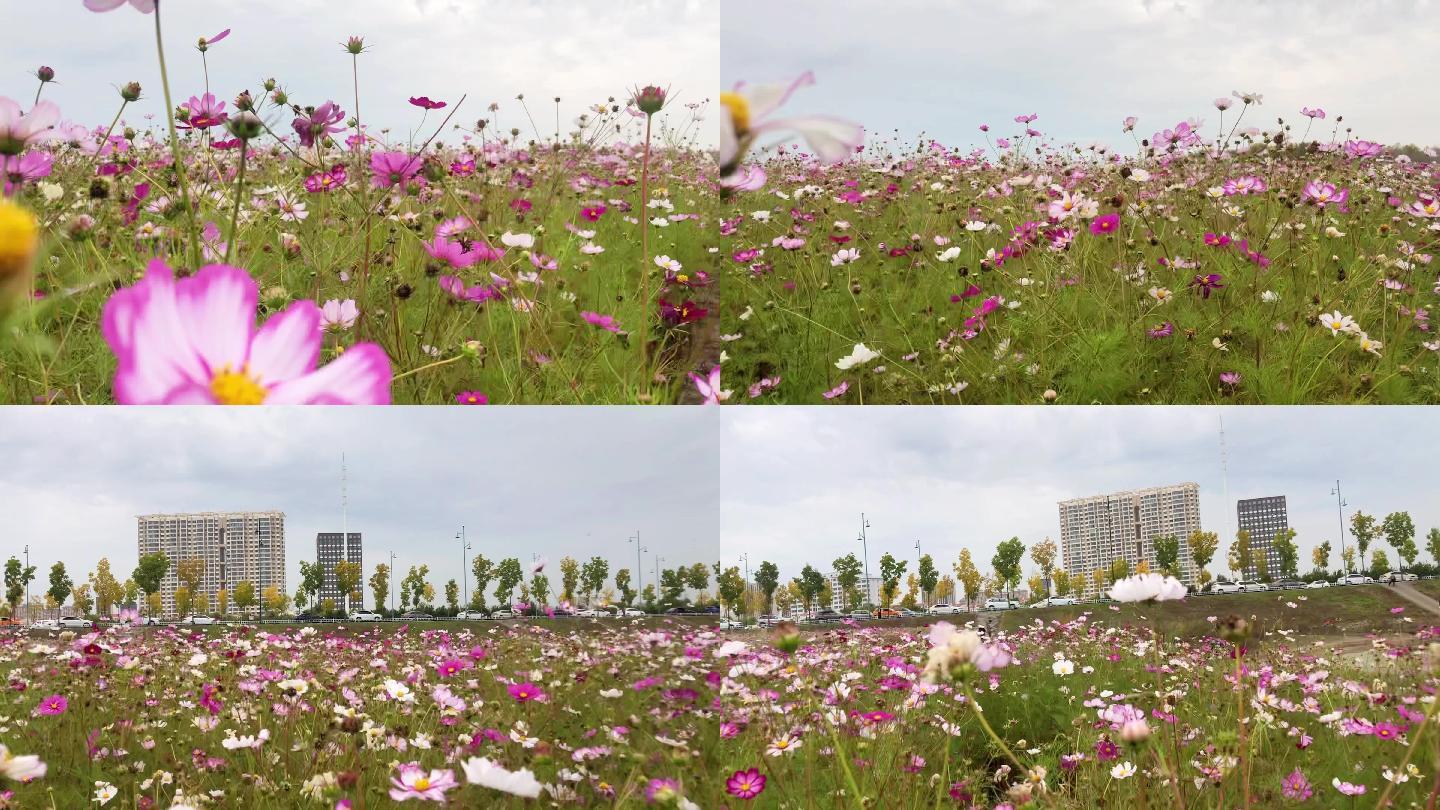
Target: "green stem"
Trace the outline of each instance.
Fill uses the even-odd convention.
[[[172,102],[163,47],[163,39],[161,25],[160,0],[155,0],[155,27],[156,43],[166,108],[165,114],[169,130],[173,163],[180,188],[189,228],[189,238],[188,243],[191,266],[199,267],[198,241],[195,237],[196,231],[195,213],[192,205],[185,174],[184,163],[174,119],[174,107]]]
[[[240,146],[239,164],[235,197],[229,231],[229,238],[226,249],[225,263],[230,265],[238,240],[238,234],[237,230],[238,216],[242,196],[246,165],[246,154],[248,150],[248,140],[242,138]]]
[[[985,718],[983,713],[973,695],[967,695],[967,701],[971,707],[973,713],[984,730],[987,734],[1003,752],[1020,773],[1025,773],[1026,769],[1021,764],[1016,756],[1006,744],[996,733]]]
[[[648,394],[651,376],[648,364],[649,321],[651,309],[649,286],[649,277],[650,257],[648,243],[649,220],[648,207],[648,173],[650,157],[651,122],[652,116],[647,115],[646,120],[645,146],[642,161],[641,196],[642,209],[640,214],[642,237],[641,306],[642,304],[640,338],[641,362],[641,395]]]
[[[93,175],[96,167],[102,156],[103,150],[108,143],[112,133],[129,102],[125,99],[122,99],[122,104],[112,121],[98,147],[89,174]]]
[[[1404,775],[1414,753],[1418,747],[1424,731],[1435,713],[1437,706],[1440,706],[1440,699],[1436,699],[1430,706],[1416,730],[1414,738],[1410,740],[1405,756],[1397,769],[1397,775]],[[1382,810],[1388,806],[1391,794],[1394,790],[1397,783],[1390,781],[1381,795],[1376,805],[1376,810]]]

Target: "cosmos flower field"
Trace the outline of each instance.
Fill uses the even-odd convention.
[[[976,133],[989,146],[966,151],[937,143],[867,142],[845,160],[815,161],[816,143],[734,156],[734,202],[724,229],[730,268],[722,277],[725,386],[743,403],[1433,403],[1440,399],[1440,339],[1428,319],[1440,296],[1434,255],[1440,239],[1440,169],[1432,152],[1403,152],[1365,140],[1325,110],[1271,111],[1256,93],[1217,99],[1203,122],[1116,122],[1116,146],[1062,144],[1047,137],[1039,117],[1028,113]],[[741,91],[727,97],[729,121],[749,121],[758,102]]]
[[[583,113],[561,119],[561,100],[410,97],[405,131],[371,128],[362,113],[372,43],[354,36],[328,53],[353,80],[322,97],[292,97],[284,77],[263,79],[250,87],[211,87],[207,66],[230,57],[227,30],[199,41],[198,51],[168,72],[160,50],[161,81],[118,86],[113,113],[62,109],[42,96],[57,72],[41,67],[34,103],[20,87],[0,89],[0,155],[6,180],[0,210],[0,401],[19,404],[288,403],[667,403],[704,401],[715,357],[705,230],[714,228],[713,160],[701,147],[706,96],[652,85],[617,86],[613,97],[590,99]],[[153,3],[92,2],[92,11],[151,15],[160,39],[160,12]],[[157,98],[176,111],[172,120],[153,122],[126,114],[138,100]],[[97,27],[114,16],[93,15]]]

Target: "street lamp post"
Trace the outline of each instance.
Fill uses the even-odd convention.
[[[661,580],[660,573],[663,557],[657,554],[655,557],[655,579],[657,595],[657,599],[658,601]]]
[[[643,588],[643,572],[641,566],[641,552],[647,550],[641,547],[639,530],[635,534],[627,539],[627,543],[633,542],[635,544],[637,557],[636,576],[636,586],[635,591],[638,596]]]
[[[1335,486],[1332,490],[1332,494],[1336,496],[1337,500],[1337,508],[1340,536],[1339,538],[1342,546],[1342,565],[1347,576],[1351,573],[1345,555],[1347,548],[1345,541],[1344,508],[1347,504],[1342,497],[1340,482],[1337,478]],[[1358,561],[1358,563],[1363,566],[1364,560]]]
[[[920,560],[922,556],[920,540],[918,538],[915,543],[915,547],[917,554],[917,563],[916,576],[918,582],[920,574],[919,572],[920,564]],[[928,594],[922,594],[922,601],[926,601],[928,604]]]
[[[26,569],[24,573],[28,575],[25,577],[26,591],[26,595],[25,606],[26,618],[25,622],[28,627],[32,622],[31,613],[32,609],[30,591],[30,576],[28,576],[30,567],[29,558],[29,544],[24,546],[25,564]]]
[[[864,574],[865,578],[864,589],[867,601],[873,601],[870,597],[870,578],[868,568],[868,546],[866,530],[869,526],[863,511],[861,515],[862,521],[862,526],[859,538],[862,543],[862,552],[864,563]]]
[[[392,550],[389,554],[390,567],[389,576],[390,589],[388,604],[388,609],[393,615],[394,593],[395,581],[396,577],[395,564],[394,566],[396,555]]]
[[[457,539],[460,540],[462,551],[462,596],[463,604],[468,607],[469,603],[468,592],[468,569],[467,552],[471,548],[466,537],[464,524],[462,530],[457,535]]]

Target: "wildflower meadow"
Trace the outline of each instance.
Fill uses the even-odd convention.
[[[1440,168],[1434,151],[1369,142],[1343,116],[1324,109],[1270,110],[1260,93],[1240,92],[1214,99],[1205,120],[1114,122],[1118,145],[1065,143],[1046,136],[1042,117],[1027,112],[1002,123],[980,124],[975,149],[867,138],[858,125],[817,116],[786,117],[776,109],[816,80],[808,73],[788,84],[738,87],[722,96],[722,177],[730,202],[722,230],[729,267],[721,282],[725,383],[733,401],[765,403],[1433,403],[1440,399],[1440,343],[1428,319],[1440,292],[1433,258],[1440,235]]]
[[[63,80],[64,66],[36,70],[33,100],[20,86],[0,95],[0,152],[5,180],[0,219],[0,400],[12,403],[664,403],[705,401],[716,357],[705,229],[713,226],[713,159],[701,148],[707,92],[635,82],[562,121],[560,98],[481,101],[466,95],[408,97],[413,119],[407,131],[371,128],[362,114],[369,72],[392,69],[372,60],[372,42],[355,35],[313,55],[342,62],[351,81],[320,97],[292,97],[283,77],[261,79],[252,87],[211,87],[208,68],[231,57],[230,28],[200,39],[181,56],[162,28],[160,3],[85,0],[95,27],[121,15],[148,14],[154,24],[157,76],[117,86],[114,111],[64,110],[44,97],[48,84]],[[131,104],[159,96],[171,113],[164,121],[131,121]]]

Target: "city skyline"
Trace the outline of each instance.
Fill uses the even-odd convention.
[[[1440,428],[1425,419],[1423,408],[1387,408],[1361,422],[1338,411],[1277,406],[1227,408],[1223,413],[1230,474],[1221,471],[1218,413],[1201,407],[1126,409],[1056,407],[1019,411],[1001,406],[962,409],[867,409],[865,420],[845,409],[734,410],[727,412],[722,457],[722,560],[727,567],[748,553],[752,573],[762,560],[777,563],[786,582],[808,564],[829,574],[833,558],[862,551],[856,526],[861,510],[866,513],[871,574],[884,552],[908,562],[906,574],[916,571],[917,539],[943,575],[950,575],[961,548],[968,548],[981,571],[988,574],[997,543],[1016,535],[1029,546],[1047,538],[1062,543],[1055,505],[1064,500],[1193,480],[1198,483],[1202,529],[1218,533],[1221,546],[1208,568],[1212,576],[1227,574],[1225,556],[1236,530],[1236,502],[1284,492],[1300,553],[1299,570],[1310,570],[1312,548],[1331,540],[1330,571],[1341,568],[1335,480],[1343,479],[1347,544],[1349,518],[1357,509],[1380,519],[1393,510],[1411,513],[1419,546],[1431,527],[1440,527],[1440,507],[1431,494],[1440,483],[1424,449],[1440,440]],[[1387,456],[1384,468],[1362,465],[1382,448]],[[1036,569],[1027,552],[1022,565],[1027,575]],[[1396,444],[1397,434],[1413,438]]]
[[[718,559],[718,473],[713,458],[718,422],[703,409],[586,409],[565,420],[548,419],[543,409],[395,409],[130,410],[19,409],[0,424],[0,509],[8,517],[0,535],[0,556],[18,555],[28,542],[39,586],[55,561],[62,561],[77,584],[105,556],[122,582],[136,566],[136,516],[191,512],[280,511],[286,513],[286,581],[291,596],[299,582],[299,560],[314,561],[316,534],[347,530],[364,533],[366,605],[370,605],[368,578],[393,550],[400,577],[413,565],[430,565],[430,581],[442,597],[447,579],[460,580],[461,548],[456,536],[464,524],[471,551],[495,560],[515,556],[528,571],[534,554],[557,566],[561,557],[604,557],[613,571],[635,567],[636,546],[626,540],[638,531],[645,547],[643,581],[651,584],[657,555],[665,568]],[[342,513],[339,472],[342,447],[348,464],[348,514]]]

